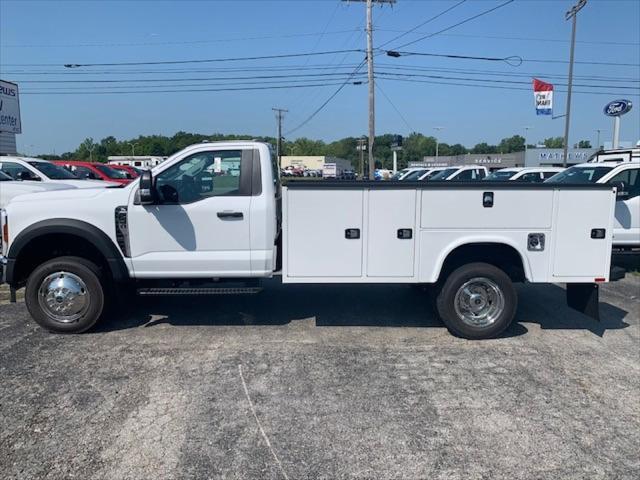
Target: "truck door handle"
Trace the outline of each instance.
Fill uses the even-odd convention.
[[[397,238],[400,239],[411,239],[412,237],[412,229],[398,229],[397,232]]]
[[[237,219],[242,219],[243,217],[243,213],[241,212],[228,211],[224,211],[222,212],[217,212],[217,214],[218,218],[225,219],[232,219],[230,218]]]
[[[345,230],[345,238],[348,239],[359,239],[360,237],[360,229],[354,228],[349,228]]]

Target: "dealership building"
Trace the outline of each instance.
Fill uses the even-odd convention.
[[[281,168],[285,169],[289,167],[294,168],[301,168],[307,170],[323,170],[326,163],[327,164],[335,164],[338,171],[353,169],[351,163],[347,160],[339,157],[323,156],[281,156]]]
[[[409,162],[409,167],[441,167],[465,165],[476,165],[485,166],[492,170],[504,168],[523,167],[554,166],[562,167],[564,156],[563,149],[543,148],[531,148],[525,151],[501,154],[464,154],[452,156],[425,156],[421,162]],[[573,165],[585,162],[598,150],[594,148],[584,149],[568,149],[567,165]]]

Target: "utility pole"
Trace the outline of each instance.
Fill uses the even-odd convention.
[[[563,166],[567,168],[568,147],[570,120],[570,115],[572,91],[574,57],[576,30],[577,13],[586,5],[587,0],[579,0],[565,15],[565,20],[572,19],[572,32],[570,52],[569,69],[568,83],[567,100],[565,125],[564,140],[564,151]]]
[[[90,157],[90,162],[92,162],[92,153],[96,146],[96,144],[92,144],[91,147],[87,147],[88,151],[89,149]]]
[[[393,5],[397,0],[342,0],[348,2],[353,1],[366,3],[366,14],[367,50],[368,78],[369,122],[368,120],[369,134],[368,150],[369,174],[369,178],[373,180],[375,171],[375,163],[373,154],[373,150],[375,137],[375,89],[373,51],[373,4],[375,3],[383,5],[384,3]]]
[[[360,154],[360,167],[359,172],[360,170],[361,179],[365,178],[364,177],[364,151],[366,148],[367,143],[367,139],[364,137],[362,137],[357,140],[357,149],[359,150]]]
[[[436,162],[437,162],[439,154],[439,140],[438,136],[439,132],[445,128],[443,127],[433,127],[438,133],[436,133]]]
[[[281,168],[282,139],[282,125],[284,114],[288,112],[288,110],[279,108],[272,108],[273,111],[276,112],[277,126],[277,145],[276,149],[277,151],[278,167]]]

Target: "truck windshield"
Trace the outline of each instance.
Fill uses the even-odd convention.
[[[59,166],[52,163],[42,161],[40,162],[32,161],[28,163],[42,173],[48,178],[53,180],[78,179],[74,174],[64,168]]]
[[[545,181],[545,183],[595,183],[607,173],[611,171],[611,168],[602,166],[601,167],[593,166],[574,166],[556,174]]]
[[[109,178],[114,179],[126,179],[128,178],[125,171],[116,170],[108,166],[96,164],[94,167]]]
[[[436,174],[427,180],[431,181],[439,181],[446,180],[447,178],[458,170],[458,168],[448,168],[446,169],[441,171]]]
[[[497,171],[490,174],[486,177],[485,176],[484,180],[489,181],[507,181],[517,173],[518,172],[512,171]]]

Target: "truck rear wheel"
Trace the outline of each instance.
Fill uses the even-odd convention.
[[[517,294],[510,278],[504,271],[492,265],[484,263],[473,263],[459,267],[450,274],[444,283],[436,299],[436,304],[439,315],[449,330],[456,335],[469,339],[481,339],[492,338],[500,334],[512,323],[517,307]]]
[[[92,327],[101,316],[104,306],[104,289],[100,279],[100,275],[98,267],[88,260],[77,257],[58,257],[42,264],[33,271],[27,281],[25,297],[26,305],[32,317],[39,325],[48,330],[60,333],[81,333]]]

